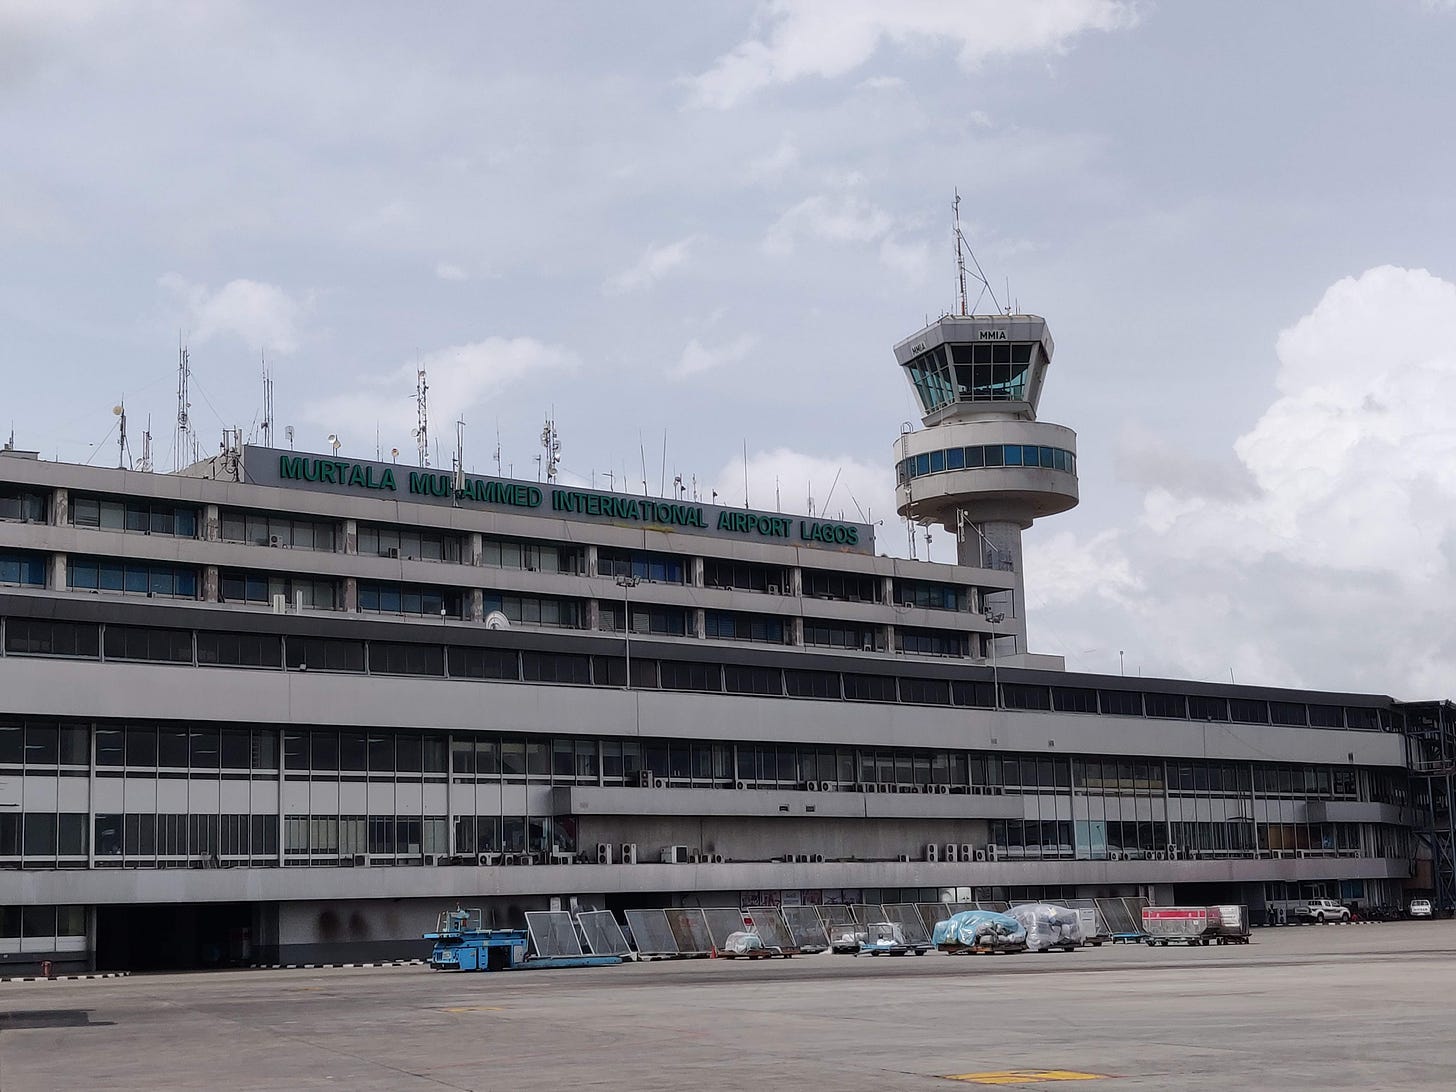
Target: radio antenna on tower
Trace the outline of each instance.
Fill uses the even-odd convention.
[[[179,333],[177,417],[174,435],[174,471],[196,461],[195,454],[196,443],[190,424],[190,361],[188,348]]]
[[[968,302],[967,285],[968,271],[964,255],[969,255],[971,262],[975,267],[976,279],[982,286],[981,294],[989,293],[998,313],[1006,313],[995,296],[994,291],[985,275],[973,250],[965,239],[960,224],[959,211],[960,197],[956,189],[953,204],[954,234],[959,291],[960,314],[964,316],[971,313]],[[981,302],[979,293],[976,303]]]
[[[263,416],[261,427],[262,446],[271,447],[273,439],[274,397],[274,384],[266,360],[265,354],[260,349],[260,360],[262,367],[263,393]]]
[[[541,436],[542,445],[545,453],[543,460],[545,479],[548,483],[554,483],[560,459],[561,444],[558,431],[554,421],[554,406],[552,412],[546,417]]]
[[[427,401],[428,387],[425,368],[422,362],[418,367],[416,396],[417,410],[417,427],[415,431],[417,442],[419,466],[430,467],[428,423],[428,405]]]
[[[456,422],[457,438],[457,446],[453,461],[453,470],[454,488],[457,498],[465,490],[464,439],[465,422],[462,415]]]

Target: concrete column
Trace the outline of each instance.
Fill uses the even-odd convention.
[[[706,635],[705,610],[702,608],[691,608],[691,625],[692,635],[698,639],[705,639]]]
[[[69,492],[67,488],[58,487],[52,491],[50,514],[50,521],[52,525],[63,525],[69,523]]]
[[[344,610],[349,613],[358,613],[358,582],[356,577],[349,576],[344,578]]]
[[[693,557],[691,560],[691,584],[695,587],[700,587],[704,586],[705,561],[703,557]]]
[[[353,519],[345,519],[343,523],[343,552],[348,555],[356,555],[358,551],[358,532],[357,521]]]
[[[881,585],[881,590],[882,602],[886,604],[894,604],[894,582],[893,577],[887,576],[882,578]]]
[[[585,628],[589,631],[596,631],[600,623],[600,606],[597,599],[593,598],[586,601],[585,624]]]
[[[804,619],[801,617],[794,617],[790,619],[790,626],[791,644],[796,647],[802,647],[804,644]]]
[[[599,575],[598,568],[598,547],[594,544],[588,544],[586,547],[586,571],[584,575],[591,576],[595,576]]]
[[[479,588],[471,588],[469,592],[469,621],[479,623],[484,621],[483,590]]]
[[[798,598],[802,598],[803,594],[803,573],[801,568],[794,567],[789,570],[790,576],[790,590],[786,593]]]
[[[220,591],[219,568],[215,565],[206,565],[203,570],[203,602],[215,603],[220,601]]]
[[[884,652],[895,652],[895,629],[894,625],[886,625],[883,629],[885,645]]]
[[[221,540],[220,516],[219,506],[215,504],[209,504],[205,506],[202,533],[204,540],[214,542]]]
[[[67,555],[63,553],[52,554],[50,560],[48,586],[51,590],[65,590],[67,586]]]
[[[481,566],[483,554],[483,535],[478,532],[470,532],[466,542],[467,555],[466,562],[472,566]]]

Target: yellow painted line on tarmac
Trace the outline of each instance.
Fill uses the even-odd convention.
[[[1104,1079],[1106,1075],[1060,1070],[1010,1070],[990,1072],[953,1075],[946,1075],[945,1079],[985,1085],[1014,1085],[1066,1081],[1080,1081]]]

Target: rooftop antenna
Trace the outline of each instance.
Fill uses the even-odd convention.
[[[960,199],[957,189],[953,203],[954,225],[959,292],[960,314],[964,316],[970,314],[966,285],[968,272],[963,255],[969,255],[976,272],[976,278],[982,287],[982,294],[989,293],[998,313],[1004,312],[970,245],[965,239],[960,225],[959,210]],[[977,304],[981,300],[978,294]]]
[[[295,432],[294,426],[289,425],[285,427],[286,439],[290,450],[293,450],[294,446]]]
[[[745,490],[745,497],[744,506],[746,510],[750,507],[749,492],[749,483],[748,462],[746,450],[746,437],[743,441],[743,457]]]
[[[497,477],[502,477],[502,450],[499,421],[497,417],[496,428],[496,442],[494,452],[494,459],[497,469]]]
[[[554,421],[554,406],[546,418],[541,435],[541,441],[544,451],[543,462],[545,478],[548,483],[554,484],[558,471],[561,447],[559,434]]]
[[[152,444],[151,421],[149,414],[146,429],[143,435],[143,451],[141,459],[136,469],[142,472],[150,473],[153,469],[152,460]]]
[[[178,386],[177,399],[177,418],[174,439],[174,470],[180,469],[190,461],[195,461],[195,449],[196,443],[190,424],[190,362],[189,351],[179,332]],[[193,458],[189,460],[189,449],[193,449]]]
[[[415,436],[417,440],[418,464],[423,467],[430,467],[428,421],[428,407],[427,400],[428,386],[425,367],[422,361],[418,366],[416,395],[417,411],[417,425]]]
[[[260,359],[262,367],[263,392],[264,396],[263,409],[263,419],[261,424],[262,446],[270,448],[273,440],[274,408],[274,386],[270,371],[267,364],[265,354],[260,349]]]
[[[126,416],[123,399],[120,403],[114,406],[112,412],[119,419],[118,460],[118,469],[125,469],[126,437]]]
[[[454,489],[457,497],[465,491],[465,473],[463,453],[464,449],[464,433],[465,423],[462,415],[456,422],[457,440],[457,446],[453,461]]]

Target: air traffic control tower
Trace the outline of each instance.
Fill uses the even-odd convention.
[[[995,651],[1003,656],[1026,653],[1021,533],[1037,519],[1069,510],[1078,503],[1075,434],[1070,428],[1037,420],[1036,410],[1055,347],[1044,319],[1035,315],[990,315],[948,315],[894,346],[894,353],[911,384],[923,413],[923,429],[904,431],[896,443],[897,509],[902,517],[922,525],[939,524],[958,539],[958,564],[1015,574],[1009,591],[985,593],[979,608],[998,637]]]

